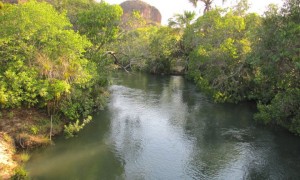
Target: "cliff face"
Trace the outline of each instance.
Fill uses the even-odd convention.
[[[120,5],[123,9],[124,14],[123,15],[123,19],[125,19],[134,11],[139,11],[142,17],[145,18],[145,19],[148,24],[156,24],[160,25],[161,23],[161,15],[158,9],[140,0],[129,0],[120,4]]]
[[[2,0],[3,3],[18,3],[18,0]]]

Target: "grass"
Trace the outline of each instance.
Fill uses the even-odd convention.
[[[0,143],[11,144],[10,151],[12,153],[4,152],[4,151],[0,153],[0,180],[1,180],[1,175],[5,172],[10,172],[9,176],[15,172],[15,176],[11,177],[11,179],[28,179],[27,173],[22,166],[30,159],[30,155],[26,152],[23,152],[22,149],[31,150],[35,148],[47,146],[51,144],[49,137],[50,128],[51,124],[50,118],[45,111],[33,108],[25,109],[0,109],[0,125],[1,129],[0,136]],[[62,132],[64,121],[59,119],[59,117],[53,117],[53,128],[52,135],[58,134]],[[16,168],[11,166],[7,166],[1,165],[1,160],[3,160],[4,155],[10,156],[9,159],[17,165],[20,167]],[[19,147],[17,155],[16,153],[15,145],[17,149]],[[15,138],[16,142],[14,143]],[[13,139],[12,137],[16,137]]]
[[[30,157],[29,153],[25,152],[21,152],[20,154],[15,154],[13,157],[13,159],[17,162],[19,163],[17,164],[23,164],[29,161]]]
[[[3,136],[3,138],[6,142],[11,143],[13,142],[13,140],[8,134],[4,133]]]
[[[12,111],[11,110],[8,114],[9,119],[15,118],[14,117],[14,112]]]
[[[22,167],[18,167],[15,171],[15,175],[10,178],[13,180],[24,180],[29,179],[26,171],[24,168],[25,167],[20,166]]]
[[[20,161],[24,163],[26,162],[30,159],[30,155],[27,153],[22,153],[18,156],[20,156]]]
[[[37,135],[39,133],[40,129],[38,126],[34,125],[33,124],[30,128],[30,130],[33,135]]]

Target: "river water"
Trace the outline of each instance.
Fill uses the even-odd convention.
[[[77,137],[66,140],[62,137],[56,138],[54,146],[34,152],[26,167],[32,179],[74,180],[115,179],[141,180],[146,179],[152,180],[224,179],[300,179],[300,139],[282,130],[276,130],[256,125],[253,121],[253,114],[256,108],[251,104],[215,104],[206,96],[199,92],[193,84],[178,76],[153,76],[141,74],[120,74],[113,79],[113,84],[110,88],[111,98],[107,108],[94,115],[93,121],[84,128]]]

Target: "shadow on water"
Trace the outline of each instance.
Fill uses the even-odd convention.
[[[300,139],[284,132],[275,131],[255,125],[252,118],[255,111],[252,104],[244,103],[236,105],[232,104],[216,104],[204,95],[197,91],[195,86],[180,76],[155,76],[140,74],[121,74],[114,75],[113,84],[110,89],[112,95],[106,110],[98,113],[90,124],[75,138],[67,140],[61,138],[56,141],[56,146],[35,152],[27,167],[33,179],[176,179],[295,179],[300,176],[300,154]]]
[[[123,175],[124,168],[122,164],[110,148],[105,142],[106,131],[109,127],[109,112],[100,112],[94,116],[94,120],[89,124],[86,127],[77,137],[66,140],[64,137],[60,137],[55,141],[55,145],[46,149],[42,149],[35,152],[27,166],[27,168],[32,179],[79,179],[114,179],[119,178]]]

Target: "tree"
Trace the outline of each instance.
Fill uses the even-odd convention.
[[[226,101],[237,102],[248,98],[249,89],[251,89],[251,70],[247,62],[247,58],[252,49],[249,34],[253,33],[255,28],[247,28],[256,22],[246,21],[247,17],[242,17],[234,14],[233,11],[228,11],[224,16],[224,10],[216,9],[208,12],[198,19],[191,29],[185,32],[183,41],[192,51],[189,55],[189,69],[188,74],[197,84],[201,89],[211,94],[218,101]],[[251,18],[255,21],[260,19]]]
[[[150,27],[146,27],[134,29],[127,31],[124,32],[119,38],[116,42],[111,44],[111,48],[115,53],[116,57],[118,58],[119,62],[123,68],[128,69],[142,70],[146,70],[146,63],[148,59],[151,55],[150,48],[150,38],[158,31],[158,27],[152,26],[148,26]]]
[[[120,19],[123,12],[121,7],[118,5],[110,5],[104,2],[100,2],[102,3],[94,4],[90,9],[80,12],[78,15],[78,29],[80,33],[81,34],[86,35],[90,41],[91,41],[98,50],[105,44],[117,38],[119,30]]]
[[[167,24],[171,27],[179,28],[182,29],[187,27],[190,26],[191,22],[195,19],[196,13],[194,12],[188,11],[184,11],[184,13],[182,14],[175,14],[174,17],[169,19],[169,24]]]
[[[175,56],[178,50],[178,44],[180,37],[176,30],[173,29],[168,27],[160,27],[157,32],[150,37],[150,56],[148,57],[147,64],[148,71],[155,74],[162,73],[170,73],[176,59]]]
[[[141,28],[147,26],[146,21],[146,19],[142,17],[139,11],[135,10],[130,13],[125,16],[127,17],[123,17],[122,20],[121,27],[122,29],[125,33],[131,30],[136,30],[134,29]]]
[[[239,1],[238,1],[237,5],[233,7],[233,10],[236,15],[241,16],[245,16],[247,14],[247,10],[249,10],[249,6],[250,8],[248,0],[241,0]]]
[[[254,93],[255,97],[260,100],[259,106],[258,107],[259,111],[255,119],[266,124],[277,124],[286,128],[290,131],[296,134],[300,135],[300,106],[299,102],[300,90],[300,60],[299,56],[300,52],[299,48],[300,44],[299,40],[300,38],[300,2],[297,0],[287,0],[280,11],[273,5],[269,7],[269,9],[265,14],[262,25],[257,34],[257,38],[258,40],[255,45],[255,51],[253,51],[251,58],[251,63],[255,71],[255,79],[256,87]]]
[[[204,13],[203,11],[204,14],[211,10],[211,6],[213,2],[213,0],[189,0],[189,2],[191,2],[196,8],[198,1],[199,1],[203,3],[204,3]],[[225,2],[225,0],[221,0],[224,2]]]
[[[118,5],[110,5],[104,2],[93,4],[90,8],[80,11],[77,16],[78,18],[77,24],[79,33],[84,36],[85,36],[91,41],[93,45],[89,48],[84,56],[94,63],[94,67],[97,74],[95,74],[97,80],[96,84],[106,86],[108,82],[107,75],[111,69],[113,65],[113,61],[105,55],[109,50],[109,44],[116,40],[119,35],[120,27],[119,28],[121,16],[123,12],[121,7]]]
[[[195,12],[186,11],[185,10],[183,14],[177,14],[172,18],[169,19],[169,27],[174,28],[178,31],[178,35],[180,36],[180,40],[176,43],[178,43],[178,51],[177,53],[178,65],[183,67],[183,71],[186,71],[188,66],[188,59],[189,61],[188,55],[191,50],[190,49],[190,44],[188,45],[184,43],[183,39],[184,32],[190,31],[191,34],[193,34],[192,29],[192,22],[195,18],[196,14]]]
[[[78,19],[78,14],[81,12],[91,8],[93,5],[94,7],[95,1],[93,0],[44,0],[46,1],[53,5],[57,11],[61,12],[61,13],[65,11],[68,13],[66,14],[70,21],[73,25],[74,30],[77,30],[78,28],[78,23],[77,25]]]
[[[70,92],[70,87],[74,84],[87,83],[90,79],[89,74],[84,67],[88,63],[86,59],[82,58],[82,54],[86,47],[90,46],[90,42],[83,37],[71,30],[71,25],[65,15],[57,13],[53,7],[46,3],[38,3],[33,1],[19,5],[14,5],[6,9],[0,17],[1,25],[0,30],[2,33],[0,40],[1,65],[0,72],[1,90],[0,94],[3,107],[14,107],[22,105],[32,106],[38,103],[50,103],[50,101],[56,102]]]
[[[5,8],[0,10],[1,15],[0,20],[1,24],[0,29],[1,33],[0,42],[0,104],[1,108],[28,107],[47,107],[49,114],[62,113],[70,119],[75,119],[90,114],[93,108],[103,106],[104,101],[103,91],[105,84],[99,82],[99,76],[97,71],[95,62],[87,60],[84,56],[87,48],[91,47],[92,43],[84,37],[73,31],[72,26],[65,14],[66,13],[58,13],[50,4],[43,2],[29,1],[29,2],[17,5],[11,5],[5,4]]]

